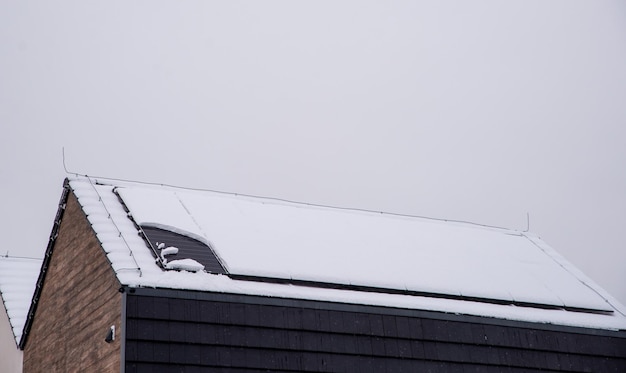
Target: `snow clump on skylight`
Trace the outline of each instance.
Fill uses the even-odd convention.
[[[180,260],[174,260],[166,263],[165,265],[166,269],[173,270],[182,270],[192,272],[196,272],[204,270],[205,266],[192,259],[182,259]]]

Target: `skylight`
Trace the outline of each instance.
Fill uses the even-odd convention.
[[[160,254],[165,261],[165,268],[170,269],[180,269],[194,271],[201,268],[194,266],[190,259],[204,266],[206,272],[225,275],[226,271],[210,247],[196,239],[165,229],[145,225],[141,227],[151,244]]]

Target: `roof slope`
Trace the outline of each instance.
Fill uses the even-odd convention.
[[[0,294],[8,315],[16,342],[19,343],[34,292],[36,283],[41,265],[43,260],[39,259],[0,256]]]
[[[306,205],[273,200],[134,183],[114,182],[77,177],[69,182],[95,231],[121,283],[127,285],[216,291],[382,305],[443,311],[512,319],[615,329],[626,329],[623,307],[537,237],[523,232],[395,215]],[[209,245],[221,260],[230,276],[161,270],[134,224],[164,228],[199,240]],[[265,279],[279,279],[308,287],[236,280],[253,276]],[[346,285],[344,289],[317,288],[315,284]],[[361,289],[377,289],[375,294],[355,291]]]

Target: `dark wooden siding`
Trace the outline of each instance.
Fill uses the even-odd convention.
[[[584,329],[549,326],[537,330],[536,324],[499,321],[473,317],[373,307],[240,296],[171,291],[140,290],[127,296],[126,372],[171,371],[182,372],[209,371],[360,372],[519,372],[540,371],[589,372],[626,372],[626,335],[622,332],[591,331]]]

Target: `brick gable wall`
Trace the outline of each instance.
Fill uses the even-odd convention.
[[[93,231],[74,194],[70,193],[52,255],[37,309],[24,351],[24,372],[112,372],[120,370],[120,342],[119,333],[121,324],[122,294],[118,291],[120,285]],[[115,325],[118,336],[111,344],[104,342],[107,332],[111,325]]]

